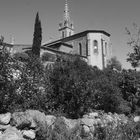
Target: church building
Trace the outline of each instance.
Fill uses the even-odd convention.
[[[89,30],[83,31],[79,33],[74,33],[74,26],[72,22],[71,22],[69,9],[67,0],[65,0],[65,4],[63,21],[59,24],[59,29],[58,29],[60,36],[58,40],[52,41],[48,43],[43,44],[41,47],[40,54],[40,58],[41,56],[43,59],[43,55],[47,54],[49,56],[54,56],[54,59],[47,60],[47,62],[52,64],[55,58],[56,54],[76,54],[78,55],[85,60],[88,64],[92,66],[96,66],[101,69],[105,68],[107,65],[108,60],[111,58],[111,51],[110,34],[103,30]],[[23,52],[27,50],[31,50],[32,45],[22,44],[16,44],[12,43],[12,51],[15,52]],[[44,61],[45,63],[46,61],[46,60]]]
[[[110,38],[110,34],[103,30],[88,30],[78,33],[75,34],[74,31],[74,26],[72,22],[71,22],[67,0],[65,0],[65,7],[63,21],[59,24],[59,28],[60,38],[57,40],[42,45],[41,50],[41,56],[46,52],[52,54],[60,53],[73,54],[78,54],[79,56],[84,58],[84,59],[89,65],[96,66],[101,69],[105,68],[107,66],[107,62],[111,57],[111,51]]]

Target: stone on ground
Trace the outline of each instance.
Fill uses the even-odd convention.
[[[5,114],[0,114],[0,124],[6,125],[9,124],[11,117],[11,113],[7,113]]]

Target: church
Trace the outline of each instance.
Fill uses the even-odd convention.
[[[41,56],[44,52],[53,53],[57,53],[61,52],[73,54],[77,54],[85,59],[88,64],[93,66],[97,66],[98,68],[102,69],[107,66],[107,62],[111,57],[111,51],[110,34],[105,31],[101,30],[88,30],[78,33],[74,34],[74,26],[72,22],[71,22],[67,0],[65,0],[65,4],[64,15],[63,21],[59,24],[59,30],[58,28],[60,35],[60,39],[54,41],[46,44],[42,45],[41,50]]]
[[[83,31],[79,33],[74,34],[74,26],[72,22],[71,22],[69,9],[67,0],[65,0],[65,4],[63,21],[59,24],[59,28],[58,30],[60,35],[59,39],[42,45],[41,47],[40,56],[43,56],[43,54],[48,53],[46,54],[54,55],[63,53],[68,54],[76,54],[83,58],[88,64],[92,66],[96,66],[101,69],[105,68],[107,65],[108,60],[111,58],[111,51],[110,34],[103,30],[89,30]],[[26,47],[26,44],[23,48],[23,50],[27,50],[28,49],[32,47],[30,46]],[[21,47],[15,44],[14,45],[15,48],[19,48]]]

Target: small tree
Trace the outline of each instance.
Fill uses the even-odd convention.
[[[34,35],[32,49],[32,53],[37,56],[39,57],[40,55],[40,49],[42,38],[42,33],[41,22],[39,18],[39,13],[37,13],[36,16],[34,28]]]
[[[51,103],[51,107],[55,109],[53,110],[60,111],[62,112],[60,113],[65,113],[66,117],[77,118],[81,116],[85,113],[87,112],[88,106],[88,101],[91,96],[89,95],[93,92],[89,90],[91,90],[89,85],[93,84],[91,83],[89,83],[88,80],[91,80],[93,76],[91,67],[84,61],[82,60],[77,56],[58,56],[58,57],[55,63],[51,77],[51,82],[53,86],[53,94],[50,95]]]
[[[133,51],[134,52],[128,53],[128,56],[127,61],[130,62],[133,68],[136,68],[140,66],[140,29],[134,22],[133,26],[134,30],[132,33],[127,27],[126,29],[128,37],[129,35],[129,40],[127,44],[131,47],[132,47]]]
[[[112,57],[108,62],[107,67],[111,69],[115,69],[119,71],[121,71],[122,67],[121,63],[118,61],[116,57]]]

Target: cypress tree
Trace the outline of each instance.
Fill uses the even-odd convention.
[[[33,54],[39,57],[40,55],[40,50],[42,38],[42,33],[41,22],[39,18],[39,13],[37,12],[35,20],[34,31],[33,39],[32,52]]]

